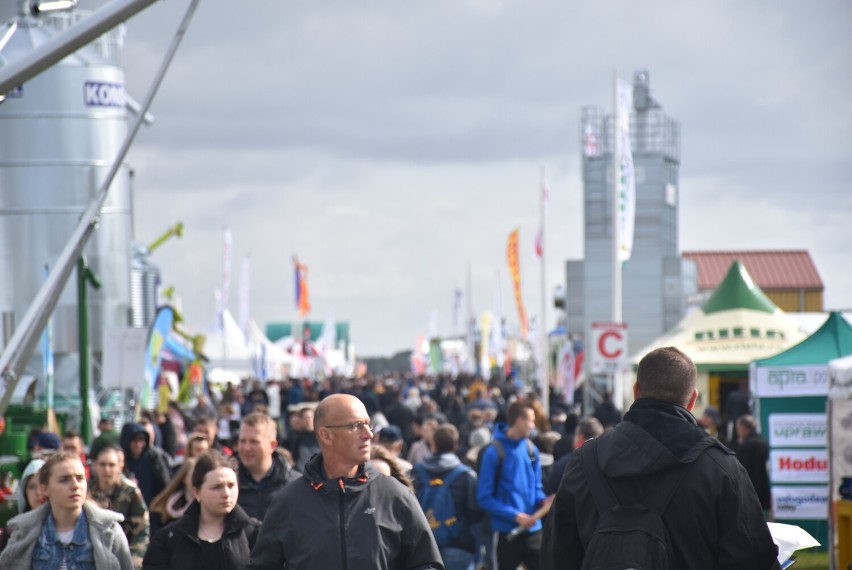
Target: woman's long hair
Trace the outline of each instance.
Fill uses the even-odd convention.
[[[175,494],[180,491],[186,492],[185,486],[186,478],[193,471],[196,462],[196,458],[186,458],[183,464],[161,493],[154,498],[149,506],[150,512],[159,513],[164,524],[173,518],[168,512],[167,505],[170,498]],[[193,499],[191,495],[187,498],[190,504]]]
[[[391,476],[407,487],[412,492],[414,492],[414,488],[410,478],[405,473],[403,468],[395,455],[386,449],[378,445],[371,445],[371,460],[375,460],[384,461],[389,467],[391,472]]]

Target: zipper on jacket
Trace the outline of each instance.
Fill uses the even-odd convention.
[[[343,480],[342,478],[338,480],[340,490],[339,499],[339,518],[341,553],[342,569],[347,570],[348,568],[348,563],[346,549],[345,522],[345,496],[346,492]]]

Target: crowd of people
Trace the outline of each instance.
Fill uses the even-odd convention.
[[[190,407],[171,401],[164,412],[145,411],[119,429],[106,417],[87,452],[77,433],[32,435],[33,460],[25,469],[19,485],[19,515],[10,521],[0,558],[1,568],[124,569],[300,569],[304,568],[493,570],[581,568],[585,557],[629,553],[631,546],[609,546],[615,533],[605,531],[611,516],[601,503],[601,480],[617,505],[632,506],[660,485],[667,489],[660,511],[665,556],[680,568],[776,568],[776,550],[765,522],[764,502],[736,455],[705,430],[691,412],[697,399],[694,364],[676,348],[652,351],[639,366],[634,403],[623,417],[607,398],[593,415],[581,417],[556,393],[549,394],[549,415],[537,394],[508,380],[485,381],[477,376],[331,378],[321,382],[294,380],[229,386],[218,399],[207,393]],[[737,432],[756,465],[760,458],[753,417],[745,415]]]

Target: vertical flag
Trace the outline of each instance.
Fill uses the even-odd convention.
[[[221,291],[221,309],[223,313],[228,309],[231,274],[232,256],[232,234],[230,229],[226,226],[223,233],[223,283]]]
[[[54,407],[54,366],[53,343],[53,320],[51,316],[48,320],[43,333],[42,340],[42,359],[45,388],[45,396],[48,419],[48,430],[59,434],[59,430]],[[44,269],[45,281],[49,275],[49,267],[45,265]]]
[[[249,327],[250,315],[250,255],[246,254],[241,267],[239,301],[239,310],[238,315],[239,319],[239,323],[247,342],[250,335]]]
[[[547,205],[549,201],[550,193],[550,188],[546,179],[542,181],[541,193],[542,207],[542,218],[540,227],[535,239],[535,253],[537,257],[542,258],[544,251],[544,234],[545,228],[544,226],[545,222],[544,217],[546,214]]]
[[[574,393],[576,381],[576,360],[571,341],[567,341],[560,352],[559,361],[557,368],[557,384],[562,387],[563,395],[568,404],[574,404]]]
[[[480,370],[481,375],[486,379],[490,378],[491,368],[491,363],[489,353],[489,345],[491,337],[490,330],[492,322],[492,314],[486,311],[482,314],[481,321],[481,329],[480,352],[479,356]]]
[[[454,292],[453,309],[453,333],[458,335],[460,324],[460,316],[463,298],[463,292],[461,288],[456,287]]]
[[[519,229],[517,228],[509,234],[507,249],[507,257],[509,269],[513,284],[515,297],[521,329],[521,337],[526,339],[528,330],[528,322],[521,294],[520,272],[519,259],[519,250],[518,246],[519,238]]]
[[[618,206],[619,218],[618,222],[619,226],[618,258],[621,263],[630,259],[633,245],[636,203],[634,166],[630,138],[630,115],[633,104],[632,92],[633,86],[628,82],[617,78],[617,106],[615,122],[615,136],[620,149],[620,162],[617,166],[618,180],[617,198],[619,202]]]
[[[298,257],[293,255],[295,291],[295,305],[298,310],[300,315],[304,317],[309,313],[311,308],[309,298],[307,283],[307,278],[308,266],[299,262]]]

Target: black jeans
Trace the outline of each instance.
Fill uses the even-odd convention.
[[[522,562],[528,570],[540,570],[540,553],[542,541],[542,531],[535,532],[524,532],[512,541],[507,540],[508,533],[498,533],[498,539],[496,556],[499,570],[516,570]]]

